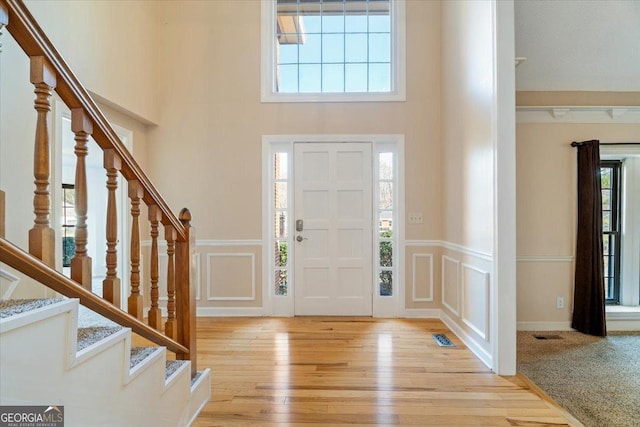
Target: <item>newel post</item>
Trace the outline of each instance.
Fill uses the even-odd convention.
[[[195,266],[195,230],[191,225],[191,215],[188,209],[183,208],[178,216],[184,227],[186,239],[176,241],[176,311],[178,327],[178,342],[188,348],[190,352],[188,358],[191,362],[191,374],[193,378],[196,374],[197,369],[196,356],[197,351],[196,344],[196,304],[195,297],[196,293],[195,284],[196,271]],[[187,359],[186,355],[177,354],[177,359]]]
[[[48,114],[51,110],[50,98],[57,82],[55,73],[44,57],[31,57],[30,70],[30,82],[34,84],[36,97],[34,107],[37,112],[36,132],[34,150],[34,166],[35,188],[33,201],[35,218],[34,226],[29,232],[29,252],[50,266],[55,268],[55,234],[54,229],[50,227],[50,218],[51,203],[49,190],[50,178],[50,151],[48,121]]]

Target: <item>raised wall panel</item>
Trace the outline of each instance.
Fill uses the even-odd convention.
[[[460,264],[458,260],[447,256],[442,256],[442,270],[441,274],[442,280],[442,304],[451,311],[454,315],[459,316],[460,304]]]
[[[462,308],[461,317],[463,322],[483,339],[488,342],[489,336],[490,294],[489,296],[490,277],[488,272],[463,263],[462,268]]]
[[[434,289],[433,278],[434,274],[433,267],[433,255],[425,253],[414,253],[412,257],[412,302],[432,302],[434,298]]]
[[[207,301],[254,301],[256,298],[256,289],[255,254],[251,253],[207,253]]]

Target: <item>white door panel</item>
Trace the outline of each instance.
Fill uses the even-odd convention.
[[[305,240],[295,241],[295,315],[372,315],[372,206],[371,143],[296,143],[294,147],[295,201],[294,212],[296,220],[303,219],[303,230],[295,235]]]

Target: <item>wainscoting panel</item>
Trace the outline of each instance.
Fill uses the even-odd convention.
[[[490,307],[490,276],[488,272],[464,263],[461,264],[462,276],[462,306],[461,317],[463,322],[483,339],[489,343]]]
[[[455,316],[459,316],[460,304],[460,262],[453,258],[446,256],[442,256],[442,304],[452,312]]]
[[[197,240],[195,258],[195,278],[197,309],[198,315],[205,316],[236,315],[262,315],[262,307],[261,277],[262,265],[262,244],[260,240]],[[167,278],[167,264],[168,260],[166,242],[159,240],[159,295],[162,309],[166,308],[167,296],[166,286]],[[143,286],[145,298],[145,306],[151,304],[148,300],[149,276],[149,262],[144,262],[142,271],[144,277]],[[149,260],[151,241],[143,241],[142,246],[142,260]]]
[[[414,253],[412,257],[412,302],[432,302],[434,299],[434,277],[433,254],[429,253]]]
[[[256,301],[256,271],[255,254],[251,253],[207,253],[207,301]]]

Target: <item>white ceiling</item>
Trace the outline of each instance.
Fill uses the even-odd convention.
[[[640,91],[640,0],[515,0],[516,56],[528,59],[516,68],[516,81],[517,91]]]

